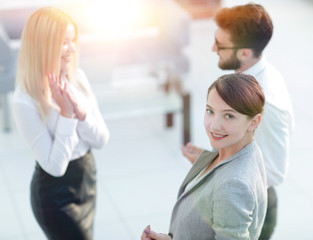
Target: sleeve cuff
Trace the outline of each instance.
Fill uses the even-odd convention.
[[[84,128],[88,127],[89,126],[91,121],[92,121],[92,118],[89,116],[91,116],[91,112],[90,111],[86,111],[86,115],[84,120],[82,121],[78,120],[78,124]]]
[[[63,135],[71,135],[76,129],[76,125],[77,127],[78,120],[76,119],[67,118],[62,116],[59,116],[59,120],[57,128],[57,132]]]

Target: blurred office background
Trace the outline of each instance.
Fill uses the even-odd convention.
[[[20,34],[26,19],[33,10],[42,6],[58,6],[70,13],[78,23],[80,31],[80,66],[86,73],[98,100],[101,111],[111,133],[110,143],[101,150],[94,150],[98,169],[98,191],[95,224],[95,240],[139,240],[142,230],[149,224],[158,232],[167,232],[178,189],[190,165],[180,152],[180,145],[189,140],[202,147],[209,148],[208,140],[203,128],[203,117],[207,87],[220,75],[226,73],[217,68],[218,57],[211,51],[216,27],[211,18],[218,7],[249,3],[244,0],[226,0],[222,1],[206,0],[118,0],[114,1],[80,0],[47,1],[40,0],[24,1],[0,1],[0,18],[6,37],[1,43],[9,43],[0,49],[0,101],[0,240],[34,240],[45,239],[32,214],[29,197],[29,187],[34,165],[34,158],[27,144],[17,131],[11,110],[13,83],[7,78],[14,76],[14,59],[18,50]],[[289,172],[286,180],[277,190],[279,199],[278,222],[272,240],[313,240],[313,173],[313,129],[311,125],[313,114],[311,110],[313,81],[312,69],[313,57],[313,2],[309,0],[260,0],[255,2],[262,4],[271,15],[274,25],[274,36],[265,51],[266,58],[275,65],[284,77],[292,99],[295,115],[296,127],[291,140],[291,154]]]

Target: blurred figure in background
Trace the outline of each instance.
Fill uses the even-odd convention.
[[[215,34],[215,42],[213,45],[212,50],[218,54],[219,58],[218,66],[222,69],[227,70],[233,70],[251,75],[255,77],[263,89],[266,99],[262,121],[255,135],[256,140],[262,151],[265,163],[267,175],[268,195],[268,206],[267,213],[262,233],[259,239],[270,239],[276,225],[277,205],[276,193],[274,187],[282,183],[286,176],[289,159],[289,148],[290,136],[294,124],[291,100],[284,81],[280,73],[270,64],[266,60],[262,53],[272,36],[273,29],[272,20],[264,8],[258,4],[249,4],[230,8],[223,8],[218,11],[215,18],[218,27]],[[202,150],[190,143],[189,143],[181,149],[184,156],[194,163]]]
[[[208,88],[206,110],[204,116],[204,127],[210,143],[217,151],[203,151],[193,165],[180,187],[177,201],[173,209],[169,233],[168,235],[154,232],[149,225],[142,233],[141,240],[162,240],[171,239],[180,240],[237,239],[247,240],[245,239],[257,240],[261,232],[266,212],[267,202],[266,172],[261,152],[254,139],[254,132],[260,122],[264,104],[264,96],[261,88],[253,76],[237,73],[222,76]]]
[[[16,123],[19,130],[29,144],[35,156],[36,164],[31,184],[31,199],[32,209],[37,221],[48,239],[92,239],[96,194],[96,167],[91,148],[100,148],[109,141],[109,131],[99,111],[96,101],[84,72],[77,68],[78,34],[76,24],[71,17],[61,10],[50,7],[45,7],[34,12],[29,18],[23,31],[17,69],[17,79],[13,102],[13,111]]]

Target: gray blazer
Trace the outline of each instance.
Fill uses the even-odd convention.
[[[240,239],[258,239],[264,221],[267,203],[266,175],[262,155],[255,141],[254,140],[238,152],[222,162],[205,174],[203,178],[191,188],[185,192],[185,187],[198,173],[209,165],[217,156],[218,152],[203,151],[196,161],[187,175],[180,188],[177,201],[173,209],[169,233],[173,234],[173,239],[178,240]]]

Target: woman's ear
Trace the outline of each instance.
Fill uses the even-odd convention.
[[[258,114],[254,116],[251,121],[250,126],[248,129],[248,131],[254,131],[258,126],[261,120],[261,114]]]

